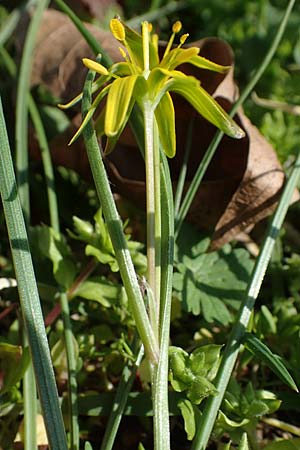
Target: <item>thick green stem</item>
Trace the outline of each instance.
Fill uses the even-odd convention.
[[[161,209],[163,213],[161,217],[161,291],[160,314],[159,326],[160,340],[160,354],[158,366],[155,369],[153,385],[154,434],[155,449],[169,450],[170,446],[169,414],[168,399],[168,357],[172,291],[173,258],[174,238],[174,217],[172,188],[169,170],[165,155],[162,153],[162,164],[160,165],[161,173]]]
[[[159,324],[161,319],[159,315],[161,302],[161,239],[162,227],[161,212],[162,214],[161,205],[161,194],[160,157],[159,139],[158,128],[156,122],[154,121],[153,137],[154,153],[154,184],[155,206],[155,280],[156,284],[155,289],[155,297],[157,302],[158,322]]]
[[[153,109],[149,103],[144,103],[143,114],[144,114],[145,146],[145,159],[146,181],[146,202],[147,224],[147,279],[151,292],[149,299],[149,308],[150,322],[157,338],[158,336],[159,306],[159,297],[156,296],[161,294],[157,289],[156,270],[156,240],[157,218],[155,188],[155,171],[154,138],[154,113]]]

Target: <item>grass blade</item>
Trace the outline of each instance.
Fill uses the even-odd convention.
[[[104,65],[108,67],[112,64],[112,60],[107,54],[101,46],[97,40],[87,29],[84,24],[66,3],[62,0],[55,0],[55,2],[61,10],[67,15],[77,28],[91,48],[95,55],[101,54],[101,60]]]
[[[28,138],[27,134],[28,130],[28,97],[30,81],[33,53],[37,32],[41,21],[43,12],[47,7],[50,0],[40,0],[37,6],[34,14],[29,26],[24,45],[22,58],[19,75],[17,90],[16,115],[16,163],[17,177],[19,188],[20,201],[25,215],[25,222],[27,223],[29,219],[30,213],[29,188],[28,181]]]
[[[27,236],[27,234],[16,183],[10,151],[8,139],[1,101],[0,103],[0,187],[4,213],[7,225],[12,254],[22,310],[24,322],[26,329],[36,377],[38,390],[50,447],[56,450],[67,450],[66,438],[52,364],[43,319]]]
[[[267,234],[262,246],[254,268],[251,279],[248,286],[245,298],[242,304],[231,333],[223,355],[221,364],[215,381],[215,385],[218,392],[215,397],[210,397],[207,402],[204,409],[201,421],[197,430],[197,433],[192,446],[192,450],[205,450],[209,438],[234,366],[237,358],[242,340],[246,332],[247,326],[267,268],[275,242],[282,225],[300,175],[300,151],[294,166],[294,167],[282,194],[277,208],[268,228]]]
[[[130,392],[136,375],[136,371],[140,364],[144,354],[144,350],[143,347],[140,347],[134,364],[130,363],[124,367],[121,379],[118,385],[117,391],[114,400],[114,402],[102,442],[101,446],[101,450],[112,450],[115,439],[125,408],[127,402],[128,396]],[[137,338],[136,341],[140,341]]]

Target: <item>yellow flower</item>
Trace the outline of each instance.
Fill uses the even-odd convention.
[[[158,56],[158,36],[152,33],[152,26],[147,22],[142,22],[142,34],[138,33],[126,26],[119,19],[115,18],[110,21],[110,28],[113,35],[123,46],[120,51],[124,61],[115,63],[108,69],[96,62],[86,58],[83,59],[84,65],[100,74],[99,79],[95,82],[94,89],[100,89],[99,93],[93,102],[90,110],[72,141],[76,139],[103,99],[107,95],[106,105],[98,120],[97,130],[99,134],[107,136],[106,153],[112,150],[124,128],[130,116],[134,103],[138,104],[142,111],[145,107],[150,108],[154,111],[162,146],[167,156],[173,157],[176,151],[175,118],[173,102],[169,92],[175,92],[183,97],[206,119],[232,138],[240,138],[244,137],[244,132],[210,95],[202,88],[200,82],[195,77],[186,75],[180,71],[176,70],[178,66],[184,63],[189,63],[199,68],[224,73],[228,71],[229,67],[219,65],[200,56],[198,47],[181,48],[189,34],[181,35],[179,46],[172,48],[175,37],[182,27],[181,22],[177,21],[172,28],[172,33],[162,59]]]

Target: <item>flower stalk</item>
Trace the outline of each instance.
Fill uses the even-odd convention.
[[[84,58],[83,64],[100,75],[93,85],[91,78],[93,72],[89,73],[82,98],[83,102],[84,119],[72,142],[83,132],[94,180],[119,265],[121,275],[141,339],[151,366],[154,421],[154,450],[170,450],[168,399],[168,355],[172,282],[174,216],[172,191],[169,173],[166,167],[165,156],[174,157],[176,150],[175,115],[171,92],[181,95],[204,117],[231,137],[240,138],[244,136],[243,130],[233,121],[213,98],[200,85],[200,81],[175,69],[184,63],[189,63],[199,68],[225,73],[229,68],[214,63],[198,55],[199,51],[198,47],[182,48],[189,34],[182,35],[178,46],[173,48],[175,37],[182,30],[181,22],[177,21],[173,26],[171,36],[161,61],[158,52],[158,36],[152,33],[152,25],[143,21],[140,35],[116,18],[110,21],[111,34],[124,46],[119,50],[124,61],[115,63],[108,70],[98,62]],[[95,128],[99,137],[106,136],[104,155],[112,151],[125,127],[136,103],[142,113],[144,124],[144,151],[146,178],[147,249],[147,293],[148,309],[144,304],[123,234],[122,227],[110,190],[96,136],[91,124],[91,119],[95,111],[106,95],[107,97],[105,109],[101,111],[96,121]],[[100,90],[93,103],[90,102],[91,91]],[[81,95],[65,106],[70,106],[81,99]]]

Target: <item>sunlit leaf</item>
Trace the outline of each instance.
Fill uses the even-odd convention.
[[[209,60],[201,56],[197,55],[198,56],[193,56],[189,61],[189,63],[199,68],[204,69],[221,73],[227,73],[231,66],[226,66],[220,65]]]
[[[92,117],[97,108],[103,99],[109,91],[110,87],[110,86],[111,85],[107,86],[103,89],[100,92],[96,97],[91,106],[91,107],[85,117],[79,128],[69,143],[70,146],[81,134],[83,130]]]
[[[168,83],[170,83],[169,90],[179,94],[185,98],[197,111],[200,114],[206,119],[220,129],[229,136],[235,138],[240,138],[244,137],[245,133],[212,97],[201,87],[199,82],[194,77],[188,77],[185,79],[177,78]]]
[[[195,47],[191,47],[189,48],[176,48],[172,50],[164,57],[159,66],[168,70],[171,70],[175,68],[181,64],[188,62],[191,58],[196,56],[199,52],[199,48]]]
[[[176,144],[175,121],[175,114],[174,109],[173,102],[169,93],[166,93],[162,98],[158,104],[155,110],[155,115],[158,127],[160,139],[161,144],[166,155],[171,158],[175,156],[176,150]]]
[[[105,120],[105,134],[110,137],[113,137],[118,134],[119,130],[123,128],[127,117],[128,117],[128,110],[130,105],[132,101],[132,96],[135,85],[139,75],[133,75],[123,78],[118,78],[111,84],[108,95],[107,100]]]

